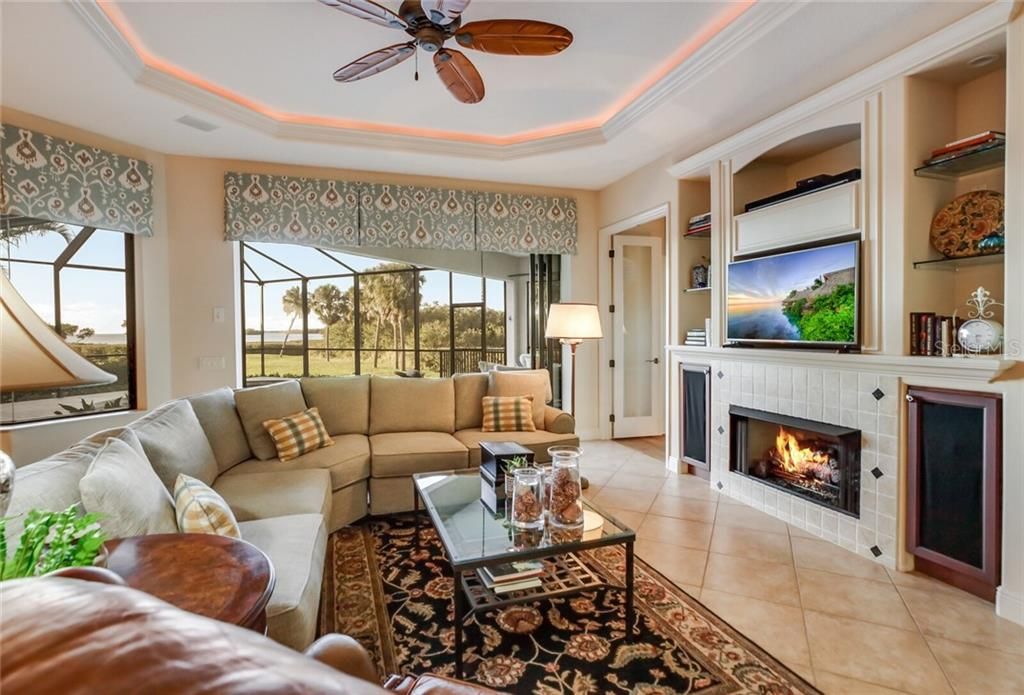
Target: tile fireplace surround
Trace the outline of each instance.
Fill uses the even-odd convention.
[[[858,371],[790,366],[749,361],[711,360],[711,425],[712,431],[711,484],[719,491],[824,539],[895,569],[900,502],[898,498],[899,459],[898,455],[900,380],[894,376],[877,376]],[[861,430],[860,518],[833,511],[729,470],[730,417],[729,410],[734,405]]]

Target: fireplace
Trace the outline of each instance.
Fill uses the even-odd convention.
[[[861,431],[810,420],[736,406],[730,406],[731,440],[729,469],[822,506],[859,518]]]

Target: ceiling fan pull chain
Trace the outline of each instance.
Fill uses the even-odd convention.
[[[414,58],[415,62],[414,81],[419,81],[418,62],[418,50],[416,50]]]

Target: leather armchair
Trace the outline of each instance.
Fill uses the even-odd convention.
[[[302,655],[255,632],[192,614],[126,586],[114,573],[94,568],[77,568],[47,577],[0,582],[0,651],[3,655],[3,667],[0,671],[0,691],[6,695],[53,693],[68,695],[146,691],[202,695],[236,695],[259,693],[346,695],[386,695],[367,652],[352,638],[334,634],[321,637]],[[440,677],[392,678],[387,684],[404,695],[478,695],[493,691]]]

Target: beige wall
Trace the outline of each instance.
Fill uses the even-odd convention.
[[[241,355],[237,244],[224,241],[223,176],[228,170],[486,190],[573,196],[578,204],[579,253],[569,261],[563,290],[564,300],[597,301],[596,253],[597,193],[589,191],[498,184],[442,178],[373,173],[345,169],[316,168],[243,161],[163,155],[5,108],[2,113],[4,121],[142,158],[154,165],[157,212],[154,237],[137,239],[137,307],[139,323],[140,408],[150,408],[170,398],[240,383]],[[67,446],[88,433],[127,421],[124,414],[15,427],[0,431],[0,445],[22,463],[30,462]],[[597,349],[584,345],[578,352],[577,408],[578,431],[597,431]],[[200,358],[223,358],[223,368],[200,369]],[[213,322],[213,309],[224,308],[224,322]]]

